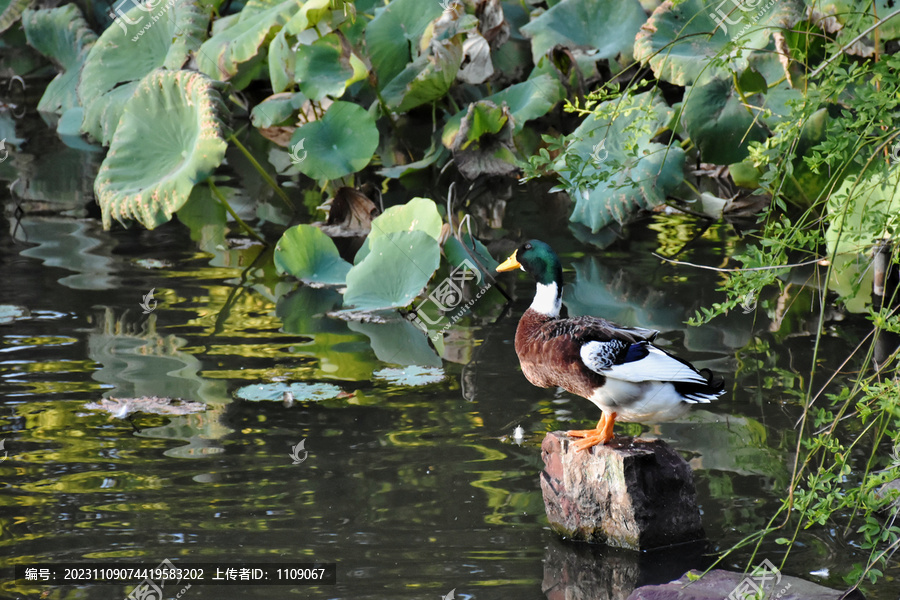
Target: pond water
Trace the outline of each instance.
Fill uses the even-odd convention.
[[[398,380],[396,369],[415,375],[403,361],[409,340],[375,324],[349,323],[323,314],[337,307],[336,293],[277,280],[260,245],[217,243],[216,233],[173,222],[154,231],[103,229],[81,211],[91,179],[52,177],[52,172],[90,173],[97,156],[46,143],[39,159],[4,165],[3,179],[23,178],[14,197],[3,189],[0,303],[25,307],[30,315],[0,326],[0,431],[8,455],[0,464],[0,536],[4,573],[0,594],[13,598],[124,598],[130,586],[44,586],[12,581],[11,566],[41,563],[179,562],[230,563],[337,563],[335,586],[193,586],[182,596],[189,599],[277,597],[376,599],[457,597],[483,599],[559,597],[565,576],[600,598],[625,598],[636,585],[664,582],[711,563],[708,555],[683,551],[646,555],[561,543],[547,526],[539,485],[540,441],[546,431],[595,424],[599,413],[584,399],[531,386],[521,374],[512,344],[516,324],[534,289],[524,275],[503,280],[516,300],[506,308],[499,294],[488,294],[447,331],[445,360],[413,380]],[[603,250],[576,241],[566,222],[565,210],[536,186],[510,190],[503,223],[508,241],[539,237],[557,247],[566,269],[568,309],[662,330],[661,341],[683,357],[726,377],[727,396],[682,421],[650,429],[624,425],[619,432],[648,432],[672,443],[693,465],[710,551],[723,550],[762,528],[778,506],[790,476],[802,390],[808,388],[816,315],[810,311],[815,291],[795,284],[785,297],[762,298],[756,312],[737,312],[695,329],[683,325],[696,309],[719,299],[720,274],[658,261],[652,251],[703,264],[720,265],[742,242],[732,225],[718,224],[707,229],[690,217],[652,217],[632,226]],[[802,532],[784,572],[836,588],[862,554],[849,541],[842,522]],[[828,322],[818,369],[826,374],[838,368],[869,328],[855,315],[835,315]],[[206,404],[204,412],[174,415],[137,412],[127,418],[96,408],[102,398],[177,397]],[[319,401],[242,400],[237,391],[274,382],[332,384],[341,392]],[[748,548],[726,558],[724,567],[743,571],[750,561],[780,563],[785,548],[767,540],[752,559]],[[900,590],[895,567],[867,596],[895,600]],[[521,444],[511,438],[517,425],[526,431]]]

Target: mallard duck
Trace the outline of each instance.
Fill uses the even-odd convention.
[[[723,394],[724,382],[714,380],[708,371],[700,372],[687,362],[672,355],[652,343],[658,332],[650,329],[623,327],[601,318],[589,316],[560,318],[562,298],[562,269],[558,257],[549,245],[538,240],[531,240],[520,247],[495,270],[501,272],[520,268],[535,279],[537,287],[533,302],[519,321],[515,338],[515,347],[525,378],[538,387],[561,387],[594,403],[603,413],[595,429],[567,431],[568,436],[580,438],[574,445],[578,451],[611,441],[615,421],[652,423],[674,419],[685,413],[692,404],[710,402]]]

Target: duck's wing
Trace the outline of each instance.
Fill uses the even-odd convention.
[[[548,321],[540,326],[540,334],[546,339],[564,339],[580,356],[581,362],[590,370],[606,377],[632,382],[662,381],[706,384],[707,380],[688,363],[669,354],[649,342],[657,336],[658,331],[640,328],[626,328],[601,318],[586,316]]]
[[[592,341],[608,342],[615,341],[626,342],[630,344],[642,341],[652,341],[660,333],[656,330],[633,327],[624,327],[602,318],[589,316],[583,316],[549,321],[543,327],[546,337],[568,336],[577,342],[582,344]]]
[[[593,371],[610,378],[637,383],[649,381],[661,381],[666,382],[708,384],[708,380],[689,363],[670,354],[646,341],[631,344],[597,341],[591,341],[582,345],[580,351],[582,360],[587,367]]]

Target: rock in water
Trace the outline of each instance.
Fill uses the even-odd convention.
[[[639,587],[626,600],[682,600],[688,598],[695,600],[726,600],[758,597],[758,590],[762,590],[764,598],[783,600],[865,600],[865,596],[858,590],[844,592],[832,589],[794,577],[781,575],[778,571],[770,571],[763,577],[721,570],[713,570],[697,579],[702,574],[698,571],[692,571],[689,578],[687,573],[679,579],[668,584]]]
[[[685,460],[663,441],[625,440],[579,452],[570,445],[571,439],[562,431],[547,433],[542,443],[542,458],[546,466],[541,475],[541,484],[547,516],[552,528],[565,538],[637,550],[646,550],[704,539],[691,469]]]

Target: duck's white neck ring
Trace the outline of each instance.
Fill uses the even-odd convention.
[[[537,283],[537,289],[532,303],[530,308],[540,314],[550,317],[559,317],[561,306],[561,292],[556,282],[548,284]]]

